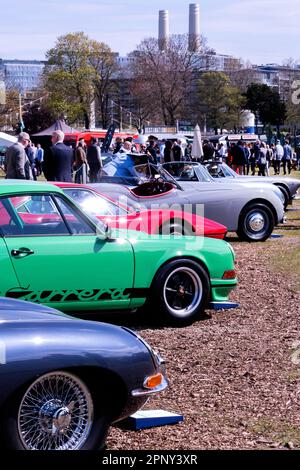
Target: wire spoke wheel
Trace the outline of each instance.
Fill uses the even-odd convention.
[[[91,396],[87,387],[80,379],[73,375],[62,371],[47,374],[38,378],[26,391],[21,402],[18,413],[18,430],[21,441],[26,450],[73,450],[80,449],[86,441],[89,435],[93,421],[93,402]]]

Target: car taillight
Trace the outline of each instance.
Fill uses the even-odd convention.
[[[235,270],[228,270],[226,271],[225,271],[222,277],[222,279],[227,280],[231,280],[236,278],[236,274]]]

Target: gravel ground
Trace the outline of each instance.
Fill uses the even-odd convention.
[[[296,291],[292,276],[277,273],[272,265],[272,260],[277,253],[286,252],[300,245],[300,237],[291,237],[287,234],[281,239],[273,239],[265,243],[251,244],[234,241],[233,245],[236,253],[236,264],[239,280],[238,288],[231,294],[231,299],[240,302],[241,306],[238,310],[210,312],[207,318],[183,329],[169,328],[156,329],[152,327],[134,325],[142,335],[166,359],[169,387],[162,395],[150,399],[145,408],[167,410],[184,414],[184,422],[174,425],[157,427],[139,431],[128,431],[115,427],[111,428],[107,442],[107,450],[170,450],[300,448],[300,359],[298,366],[292,362],[297,357],[295,342],[299,341],[300,352],[300,322],[299,295]]]

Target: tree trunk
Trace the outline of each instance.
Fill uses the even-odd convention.
[[[84,112],[84,117],[85,129],[89,129],[90,127],[90,120],[89,116],[87,112]]]
[[[107,129],[108,125],[107,112],[107,95],[105,99],[104,98],[103,100],[101,96],[100,103],[100,107],[101,119],[102,127],[103,129]]]
[[[277,132],[277,136],[279,140],[280,138],[280,125],[278,125],[276,126]]]

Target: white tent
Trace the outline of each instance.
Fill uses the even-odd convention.
[[[199,159],[202,157],[203,157],[203,153],[202,142],[201,133],[199,125],[198,124],[195,126],[194,133],[192,148],[192,157]]]
[[[10,135],[2,132],[0,132],[0,147],[8,147],[17,142],[17,137],[13,136]]]

